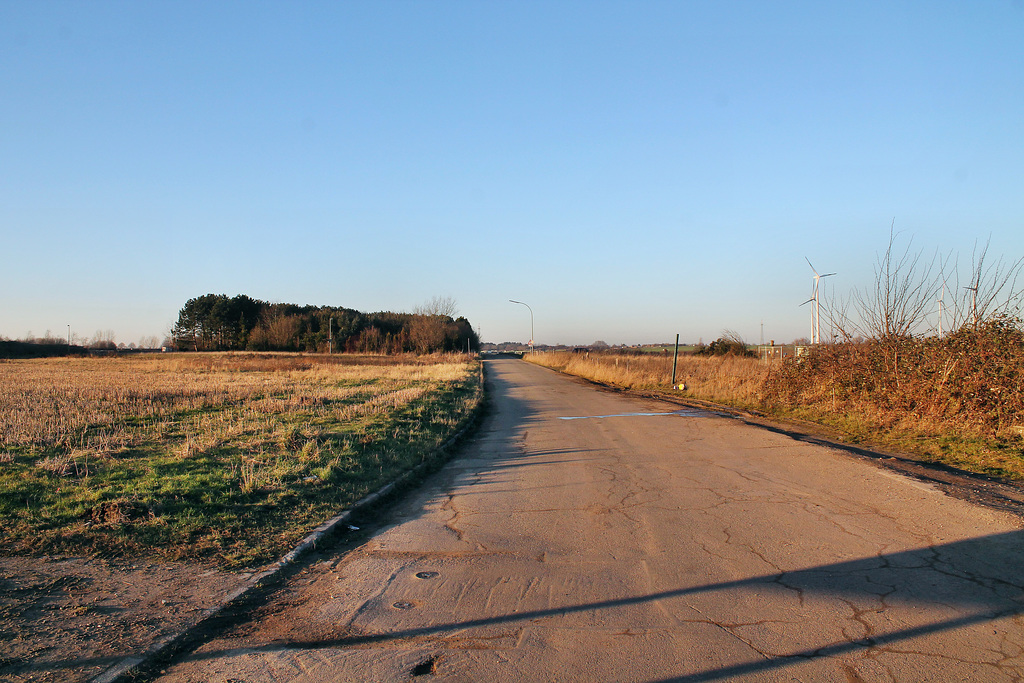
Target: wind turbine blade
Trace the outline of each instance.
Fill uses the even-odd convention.
[[[821,278],[835,275],[838,273],[832,272],[834,273],[828,273],[820,276]]]
[[[817,275],[817,271],[816,270],[807,257],[805,257],[805,259],[808,263],[815,275]]]
[[[799,306],[802,306],[812,302],[816,301],[816,299],[817,298],[813,297],[800,304]]]

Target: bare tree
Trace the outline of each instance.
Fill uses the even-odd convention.
[[[832,342],[849,342],[863,338],[861,327],[851,318],[850,309],[854,302],[850,295],[839,297],[832,296],[829,304],[824,311],[824,316],[830,328]]]
[[[454,319],[458,312],[458,306],[456,300],[449,296],[444,297],[434,296],[431,300],[415,308],[413,312],[416,314],[428,316],[442,316]]]
[[[990,240],[979,250],[977,244],[972,254],[972,269],[967,285],[962,285],[955,260],[948,269],[948,275],[943,277],[943,282],[953,295],[949,313],[950,329],[955,330],[965,327],[976,328],[983,323],[999,315],[1019,316],[1024,298],[1024,284],[1020,281],[1024,273],[1024,256],[1008,264],[1001,258],[994,263],[986,263]]]
[[[90,348],[101,349],[112,349],[117,348],[116,341],[115,331],[107,329],[109,330],[97,330],[93,338],[89,343]]]
[[[458,311],[457,302],[451,297],[434,296],[430,301],[414,309],[415,318],[410,322],[409,328],[410,338],[419,354],[442,350],[449,336],[454,335],[454,317]]]
[[[859,317],[859,327],[864,336],[879,339],[892,339],[911,336],[921,332],[927,314],[934,305],[941,279],[934,274],[937,258],[933,257],[931,262],[925,263],[922,259],[922,252],[911,252],[912,239],[900,255],[895,249],[897,235],[891,226],[888,244],[884,254],[877,257],[874,272],[874,287],[853,292],[853,305]],[[839,324],[845,336],[850,336],[850,330]]]

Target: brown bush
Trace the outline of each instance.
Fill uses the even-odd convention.
[[[887,416],[887,423],[911,417],[935,423],[937,427],[972,430],[994,436],[1024,421],[1024,334],[1012,318],[998,317],[973,328],[965,327],[943,338],[893,337],[863,342],[816,346],[807,356],[785,364],[770,376],[765,386],[765,400],[787,406],[814,405],[835,410],[860,409]]]

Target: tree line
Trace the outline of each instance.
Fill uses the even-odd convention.
[[[377,312],[369,313],[342,307],[271,303],[241,295],[208,294],[186,301],[171,332],[176,347],[180,350],[201,351],[246,350],[256,351],[347,352],[393,354],[409,352],[421,353],[478,350],[480,340],[465,317],[455,318],[455,302],[449,298],[435,298],[412,313]]]

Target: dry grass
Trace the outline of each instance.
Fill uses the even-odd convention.
[[[674,390],[679,395],[738,406],[754,406],[760,404],[762,387],[768,374],[769,367],[753,358],[733,356],[679,356],[676,374],[676,384],[685,384],[685,390]],[[672,368],[673,360],[671,356],[632,356],[555,352],[551,353],[537,353],[526,356],[527,361],[594,381],[618,387],[641,390],[671,390]]]
[[[115,552],[151,551],[155,545],[170,556],[212,555],[224,564],[248,563],[274,555],[281,543],[291,542],[307,522],[316,522],[417,463],[466,419],[480,399],[476,363],[463,356],[441,357],[322,356],[217,353],[9,361],[0,365],[0,529],[14,549],[30,551],[51,542],[71,550],[89,548]],[[152,512],[131,529],[95,523],[95,511],[113,500],[127,500]]]
[[[430,384],[461,380],[468,371],[465,362],[440,362],[433,364],[339,364],[297,356],[222,353],[190,356],[139,356],[124,358],[65,358],[8,362],[0,369],[0,449],[55,449],[67,453],[76,448],[100,457],[140,444],[156,435],[172,440],[180,434],[185,454],[246,433],[265,432],[268,420],[300,409],[312,421],[335,418],[344,419],[396,409],[424,395]]]

